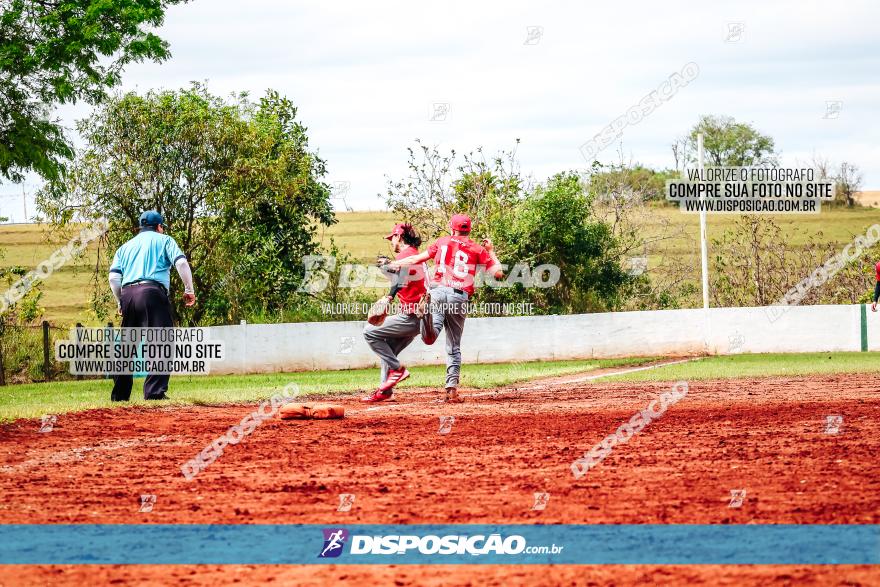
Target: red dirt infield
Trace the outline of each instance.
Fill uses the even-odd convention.
[[[464,390],[465,404],[439,404],[437,391],[403,389],[392,402],[367,407],[351,395],[332,400],[346,406],[346,419],[328,421],[265,421],[241,444],[226,447],[224,454],[189,482],[179,468],[254,409],[254,405],[104,409],[59,416],[52,432],[39,433],[40,421],[21,420],[0,427],[0,523],[319,523],[323,524],[504,523],[581,524],[691,523],[698,524],[793,523],[880,524],[880,393],[875,374],[692,381],[687,395],[577,481],[568,466],[674,383],[586,383],[574,377],[524,383],[489,392]],[[552,566],[315,566],[0,566],[0,585],[96,583],[198,584],[279,582],[285,584],[572,584],[880,584],[878,567],[806,566]],[[356,495],[350,512],[337,512],[340,493]],[[545,510],[532,511],[536,491],[551,494]],[[139,512],[142,493],[157,496],[152,512]],[[827,433],[826,417],[843,416],[838,434]],[[742,506],[730,508],[731,490],[747,490]],[[441,416],[456,418],[448,434],[439,434]]]

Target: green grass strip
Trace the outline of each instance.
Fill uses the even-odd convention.
[[[706,357],[693,361],[627,374],[598,379],[596,383],[619,381],[636,382],[720,379],[731,378],[748,378],[774,376],[801,376],[852,373],[873,373],[880,372],[880,362],[872,353],[850,352],[836,352],[834,353],[800,353],[748,354]]]
[[[213,376],[172,376],[169,391],[170,401],[156,402],[144,402],[142,398],[143,379],[135,379],[131,402],[120,404],[109,401],[113,381],[95,379],[80,381],[69,381],[0,387],[0,422],[20,418],[35,418],[45,414],[60,414],[96,408],[116,407],[133,404],[154,407],[173,405],[208,405],[230,403],[254,402],[270,397],[292,382],[296,383],[304,393],[341,393],[372,390],[379,384],[379,369],[368,369],[268,374]],[[625,359],[591,360],[465,365],[462,370],[462,387],[492,388],[530,379],[585,372],[601,368],[639,365],[655,360],[651,358],[631,358]],[[445,366],[410,367],[412,376],[399,387],[436,387],[441,390],[445,377]]]

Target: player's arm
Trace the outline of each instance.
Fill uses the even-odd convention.
[[[389,268],[395,269],[424,262],[430,259],[432,256],[431,251],[427,250],[420,253],[403,258],[392,262],[388,264]]]
[[[115,254],[109,270],[108,282],[117,304],[117,311],[121,313],[121,294],[123,274],[119,257],[118,249]]]
[[[184,285],[184,294],[185,306],[190,307],[194,305],[196,300],[193,282],[193,278],[190,265],[185,257],[180,257],[175,263],[175,267]]]
[[[871,307],[873,312],[877,312],[877,303],[880,298],[880,280],[878,280],[875,285],[875,288],[873,297],[873,301]]]
[[[191,268],[185,255],[174,239],[169,237],[166,241],[165,250],[169,260],[176,270],[184,285],[184,293],[183,295],[185,306],[190,307],[194,305],[196,301]]]
[[[121,295],[122,277],[122,273],[112,270],[109,273],[109,284],[113,295],[117,304],[117,309],[121,309]]]
[[[499,260],[495,252],[494,247],[490,239],[487,238],[482,241],[482,245],[489,255],[491,262],[487,268],[485,273],[492,275],[497,280],[503,278],[503,269]]]

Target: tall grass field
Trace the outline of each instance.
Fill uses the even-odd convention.
[[[88,313],[88,302],[93,281],[94,249],[90,249],[91,254],[68,264],[51,276],[43,285],[44,318],[57,325],[73,324],[78,321],[87,324],[96,323],[95,318]],[[791,245],[796,247],[803,244],[807,236],[821,232],[823,240],[843,246],[876,222],[880,222],[880,213],[876,209],[860,207],[849,209],[838,207],[825,209],[820,214],[778,215],[772,217],[783,229]],[[338,212],[336,224],[319,232],[322,245],[329,247],[331,239],[343,250],[360,262],[373,263],[378,253],[388,253],[388,242],[383,238],[398,219],[391,212]],[[53,234],[47,225],[19,225],[0,225],[0,266],[22,266],[32,269],[66,241],[63,235]],[[649,266],[653,266],[665,256],[676,256],[698,267],[699,216],[683,214],[675,208],[659,204],[644,227],[646,238],[658,233],[664,221],[681,230],[680,236],[661,242],[653,249],[647,251]],[[708,222],[709,240],[720,237],[738,219],[737,215],[710,215]],[[106,276],[97,277],[100,288],[106,285]]]

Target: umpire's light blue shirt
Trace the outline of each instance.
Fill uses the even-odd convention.
[[[142,280],[152,280],[163,284],[166,290],[170,289],[170,270],[177,260],[186,257],[174,239],[169,236],[153,230],[142,230],[139,234],[124,244],[116,251],[109,271],[122,274],[122,286]]]

